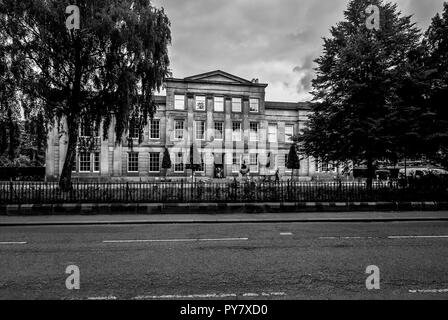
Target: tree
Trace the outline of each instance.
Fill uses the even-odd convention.
[[[168,172],[166,171],[172,167],[172,164],[168,149],[166,148],[165,148],[162,161],[162,167],[165,171],[165,179]]]
[[[427,110],[428,116],[424,125],[426,129],[425,135],[427,139],[424,144],[429,147],[428,156],[448,168],[448,110],[447,106],[448,96],[448,3],[445,1],[442,16],[438,13],[432,20],[432,22],[425,34],[423,41],[427,52],[424,63],[427,79],[429,101],[427,105]]]
[[[297,147],[295,143],[291,145],[288,156],[286,166],[289,169],[291,169],[291,180],[292,178],[294,173],[294,169],[300,169],[300,160],[297,151]]]
[[[103,137],[107,138],[109,127],[113,124],[118,143],[128,127],[129,119],[135,119],[142,128],[152,116],[155,110],[154,91],[160,89],[165,79],[170,73],[167,47],[171,42],[170,23],[163,9],[156,9],[148,0],[100,0],[96,1],[80,0],[75,1],[80,10],[81,29],[67,30],[66,25],[66,3],[56,0],[4,0],[0,12],[5,18],[0,20],[0,32],[13,40],[16,51],[24,55],[24,64],[32,77],[28,76],[26,90],[44,101],[44,110],[47,119],[56,119],[56,123],[64,128],[68,138],[67,151],[59,183],[62,190],[69,190],[71,186],[71,169],[75,157],[79,134],[79,124],[83,121],[93,131],[103,125]],[[21,72],[23,79],[26,72]]]
[[[326,161],[340,163],[350,162],[367,164],[369,175],[368,183],[370,187],[374,173],[374,161],[381,159],[396,159],[406,146],[401,138],[415,118],[408,115],[407,104],[397,103],[400,99],[400,89],[404,81],[412,75],[408,57],[418,49],[420,32],[411,21],[411,17],[400,15],[395,4],[385,3],[381,0],[351,0],[344,14],[345,20],[330,29],[331,38],[324,38],[323,53],[317,60],[316,79],[313,80],[314,111],[307,127],[298,138],[302,142],[306,154]],[[367,28],[365,12],[369,5],[375,5],[380,9],[379,22],[379,29]]]

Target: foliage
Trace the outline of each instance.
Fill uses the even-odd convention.
[[[315,62],[319,65],[316,70],[317,76],[313,83],[313,95],[316,103],[308,125],[297,140],[302,142],[306,154],[323,160],[344,163],[348,161],[358,162],[366,162],[373,177],[373,161],[380,159],[396,160],[414,142],[419,133],[414,131],[413,123],[418,110],[410,110],[408,104],[402,103],[401,90],[404,82],[412,76],[409,56],[418,50],[420,32],[411,21],[410,17],[400,15],[396,5],[377,0],[351,0],[344,14],[345,20],[330,29],[331,38],[324,38],[323,53]],[[369,30],[366,26],[365,10],[371,3],[380,7],[380,30]],[[403,135],[414,137],[410,139],[403,139]]]
[[[169,63],[167,47],[171,40],[170,23],[163,9],[155,9],[148,0],[102,0],[94,1],[82,0],[76,1],[81,13],[81,29],[68,31],[65,24],[67,3],[56,0],[4,0],[0,12],[0,32],[4,38],[10,39],[14,50],[20,54],[22,71],[18,73],[22,90],[36,99],[42,99],[45,119],[56,120],[65,130],[68,136],[67,153],[61,176],[60,185],[62,189],[70,189],[71,181],[71,166],[75,156],[79,125],[82,121],[93,130],[103,124],[103,136],[107,137],[109,127],[113,124],[116,136],[121,138],[127,128],[130,119],[139,124],[142,128],[155,111],[154,91],[160,89],[165,78],[169,73]]]

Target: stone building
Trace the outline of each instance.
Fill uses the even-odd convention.
[[[265,91],[267,84],[259,83],[257,79],[250,81],[218,70],[181,79],[171,78],[166,80],[166,96],[155,97],[158,107],[153,119],[143,131],[143,136],[139,144],[139,130],[128,132],[121,145],[117,145],[112,126],[109,130],[109,139],[105,140],[98,136],[96,147],[92,152],[78,152],[73,170],[73,179],[86,180],[114,180],[147,181],[158,180],[165,177],[172,180],[191,177],[193,172],[187,168],[191,146],[197,151],[196,161],[200,163],[199,171],[195,171],[195,177],[204,178],[232,178],[239,175],[242,163],[248,165],[251,176],[273,176],[278,169],[282,178],[290,178],[291,172],[285,165],[289,151],[292,142],[290,138],[304,126],[310,111],[310,103],[293,103],[265,101]],[[48,180],[57,180],[62,169],[66,149],[66,136],[60,136],[56,128],[49,134],[46,161],[46,174]],[[301,169],[294,173],[302,179],[307,179],[321,172],[331,172],[332,168],[305,157],[301,162]],[[165,147],[169,151],[172,167],[166,171],[161,166]],[[80,136],[91,135],[80,127]]]

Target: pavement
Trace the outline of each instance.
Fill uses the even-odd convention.
[[[427,211],[448,210],[448,202],[435,202],[430,202],[288,202],[226,203],[108,203],[70,203],[48,204],[18,204],[0,205],[0,215],[35,215],[102,214],[146,214],[151,215],[156,214],[183,214],[187,213],[192,214],[201,213],[206,214],[210,212],[224,214],[264,213],[313,212],[344,212],[351,211],[355,212],[360,211],[388,212],[395,211]]]
[[[133,224],[184,224],[247,223],[289,223],[296,222],[309,223],[318,222],[327,223],[350,222],[379,222],[410,221],[448,221],[448,211],[411,211],[389,212],[362,212],[300,212],[278,213],[256,213],[212,214],[199,213],[171,214],[130,214],[88,215],[79,213],[68,215],[43,215],[37,216],[33,215],[29,216],[17,215],[0,215],[0,226],[30,226],[35,225],[39,226],[50,225],[89,225],[93,224],[112,225],[116,224],[120,225]]]
[[[4,226],[0,228],[0,299],[78,299],[101,300],[124,299],[147,300],[183,299],[196,300],[221,299],[239,300],[280,299],[448,299],[448,221],[341,222],[325,223],[304,221],[300,222],[152,224]],[[68,266],[76,266],[80,273],[80,289],[69,290],[66,286],[70,274],[66,272]],[[369,275],[366,271],[369,266],[377,266],[379,289],[368,290],[365,284]],[[30,219],[51,219],[55,217],[26,217]],[[416,213],[400,213],[404,218]],[[83,218],[99,220],[97,216]],[[347,212],[344,217],[356,214]],[[69,217],[56,217],[63,220]]]

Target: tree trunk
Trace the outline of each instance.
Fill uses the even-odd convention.
[[[60,178],[59,185],[60,189],[65,192],[70,191],[72,187],[71,180],[72,167],[75,160],[76,154],[76,149],[78,137],[78,122],[71,119],[67,119],[68,135],[68,140],[67,151],[63,167]]]
[[[79,126],[80,98],[82,74],[81,53],[80,34],[76,35],[72,29],[72,36],[74,48],[74,57],[75,61],[74,68],[74,76],[69,103],[70,107],[70,113],[66,116],[68,135],[68,139],[67,152],[60,178],[59,185],[60,189],[66,192],[72,189],[71,177],[73,161],[75,160],[77,142],[79,134]]]
[[[367,176],[368,174],[367,181],[367,187],[369,190],[372,189],[374,175],[373,164],[373,160],[372,158],[368,158],[367,161]]]

